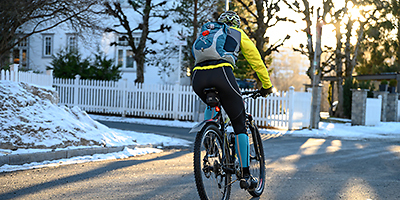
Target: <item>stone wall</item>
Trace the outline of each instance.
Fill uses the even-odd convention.
[[[355,89],[352,89],[352,104],[351,117],[351,121],[352,125],[365,125],[366,119],[366,106],[367,94],[368,90],[363,89],[359,90]]]

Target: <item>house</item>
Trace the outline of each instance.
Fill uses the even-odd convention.
[[[121,64],[122,79],[126,79],[130,82],[136,80],[136,64],[132,57],[133,53],[128,46],[124,46],[128,42],[119,35],[115,33],[107,33],[103,31],[91,32],[76,32],[68,23],[64,23],[54,28],[31,36],[22,42],[12,50],[11,57],[11,61],[15,64],[19,64],[23,67],[35,72],[45,72],[47,67],[49,67],[53,56],[62,50],[75,48],[82,54],[82,58],[90,57],[99,50],[107,55],[107,58],[112,58],[116,65]],[[158,67],[146,63],[144,71],[144,84],[174,84],[179,83],[185,85],[190,85],[190,79],[180,70],[179,63],[179,53],[177,50],[173,55],[166,59],[173,66],[167,71],[163,71]],[[169,16],[169,18],[163,20],[159,19],[154,19],[150,21],[150,29],[158,29],[160,24],[164,23],[173,26],[169,32],[161,33],[151,33],[150,36],[159,42],[153,45],[148,41],[147,47],[157,51],[167,47],[164,43],[168,41],[173,44],[177,43],[177,31],[182,29],[181,25],[175,24],[171,21],[173,16]],[[133,10],[126,0],[119,0],[121,3],[133,27],[140,22],[141,16]],[[103,27],[110,27],[123,31],[116,19],[109,16],[103,16],[100,21]],[[26,24],[21,30],[23,35],[24,29],[29,30],[35,24]],[[135,32],[134,35],[139,42],[140,32]],[[184,78],[178,78],[180,72]],[[119,45],[110,45],[115,42]],[[173,5],[170,1],[168,6]],[[150,55],[148,59],[153,59]]]

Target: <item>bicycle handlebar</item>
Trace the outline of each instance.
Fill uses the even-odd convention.
[[[260,92],[260,90],[257,90],[253,91],[247,91],[241,92],[242,96],[246,95],[250,95],[248,96],[253,98],[254,99],[255,99],[261,96],[262,96]]]

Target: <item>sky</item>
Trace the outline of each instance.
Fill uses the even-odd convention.
[[[111,159],[121,159],[151,153],[163,152],[162,147],[171,146],[191,146],[192,141],[158,135],[151,133],[142,133],[108,128],[95,120],[115,121],[129,123],[147,124],[189,128],[194,126],[197,122],[190,122],[167,120],[161,120],[112,116],[89,115],[77,107],[69,108],[59,106],[52,102],[54,89],[7,81],[0,81],[0,127],[0,143],[7,143],[18,144],[19,148],[14,151],[7,149],[0,149],[0,156],[5,156],[11,154],[21,154],[59,150],[79,148],[87,148],[100,145],[109,146],[142,145],[151,144],[157,148],[126,148],[120,152],[105,154],[98,154],[91,156],[83,156],[65,159],[20,165],[6,165],[0,166],[0,172],[5,172],[46,167],[52,167],[62,165],[106,160]],[[333,137],[343,140],[376,139],[400,140],[400,122],[382,122],[375,126],[352,126],[347,120],[342,123],[334,123],[320,122],[319,129],[307,130],[309,129],[288,131],[289,130],[260,129],[261,134],[269,134],[279,136],[308,137],[324,138]],[[91,142],[81,142],[86,140]]]
[[[305,29],[306,25],[305,21],[303,21],[304,15],[302,14],[296,13],[288,8],[282,1],[281,3],[280,10],[277,14],[277,16],[282,17],[287,17],[297,22],[296,23],[286,22],[280,22],[276,25],[272,27],[268,30],[266,34],[271,38],[270,40],[271,44],[276,43],[279,39],[283,39],[287,34],[291,36],[291,38],[285,42],[284,46],[291,47],[291,46],[299,48],[299,43],[306,44],[307,40],[306,34],[301,30]],[[336,38],[334,30],[334,26],[331,24],[327,24],[322,27],[322,34],[321,38],[322,46],[326,45],[332,47],[336,47]],[[314,6],[314,15],[311,20],[312,22],[311,31],[312,31],[314,46],[316,41],[315,37],[316,25],[316,9],[322,6],[322,0],[309,0],[310,6]],[[360,13],[360,9],[354,5],[350,1],[349,6],[349,11],[354,19],[360,18],[362,21],[364,18]],[[333,1],[335,8],[332,9],[337,10],[341,8],[345,5],[344,0],[337,1]],[[358,23],[355,23],[353,29],[354,31],[358,29]],[[352,43],[356,43],[356,39],[354,36],[351,41]],[[302,9],[304,7],[301,1],[298,1]],[[329,22],[330,20],[328,14],[326,21]],[[320,14],[322,14],[322,7],[321,9]],[[344,31],[344,26],[341,30]]]

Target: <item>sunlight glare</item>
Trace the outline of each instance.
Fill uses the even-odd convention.
[[[319,150],[321,145],[327,140],[323,139],[319,139],[309,138],[300,148],[300,154],[305,155],[310,155],[314,154]]]
[[[377,195],[373,187],[370,186],[367,181],[361,178],[357,177],[352,177],[354,178],[350,178],[346,184],[344,184],[343,190],[339,192],[341,196],[342,199],[376,199]]]
[[[297,166],[293,163],[296,163],[301,157],[301,155],[299,154],[294,154],[278,159],[277,161],[270,163],[267,162],[266,164],[266,168],[278,172],[284,172],[293,173],[297,172]]]
[[[398,145],[392,145],[387,148],[389,151],[390,151],[398,157],[400,157],[400,146]]]
[[[326,152],[329,153],[333,153],[340,150],[342,145],[342,142],[339,140],[334,140],[331,142],[331,146],[327,147]]]
[[[365,16],[362,15],[361,12],[360,8],[359,8],[356,6],[350,1],[348,3],[348,12],[353,20],[359,20],[363,21],[365,20]]]

